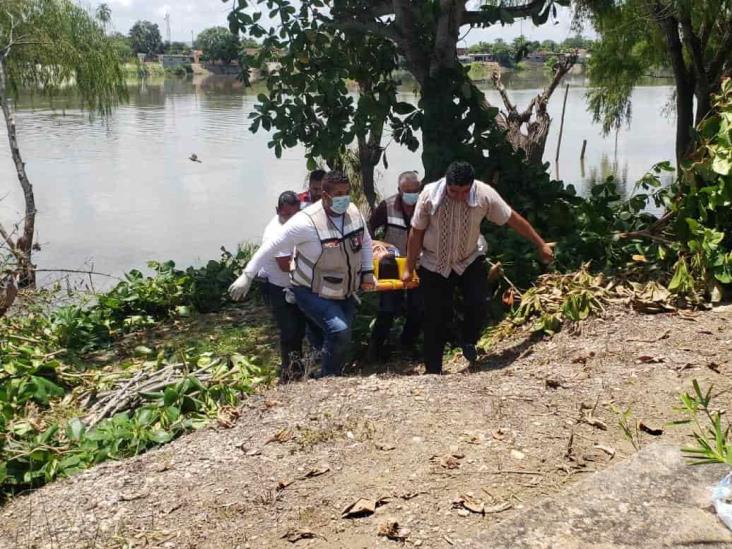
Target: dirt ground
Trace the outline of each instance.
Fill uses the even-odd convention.
[[[479,372],[466,373],[460,358],[450,365],[448,376],[420,376],[418,367],[401,374],[356,375],[346,378],[291,384],[248,398],[232,427],[234,414],[210,428],[189,435],[137,458],[103,465],[13,500],[0,509],[0,547],[233,547],[246,548],[309,547],[396,547],[401,543],[417,547],[478,547],[471,539],[481,531],[546,497],[555,497],[566,485],[635,453],[634,444],[646,445],[658,440],[682,444],[690,428],[667,423],[680,417],[675,408],[680,392],[689,391],[694,378],[705,387],[713,383],[716,405],[727,409],[732,403],[732,306],[705,312],[644,316],[619,310],[543,341],[517,335],[484,359]],[[363,497],[366,517],[344,518],[344,510]],[[398,542],[379,534],[380,530],[404,538]],[[628,426],[632,436],[624,434],[620,422]],[[640,421],[646,431],[635,431]]]

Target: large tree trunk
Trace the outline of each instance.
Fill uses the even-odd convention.
[[[694,95],[696,84],[693,72],[687,66],[684,56],[683,46],[681,42],[679,21],[674,17],[666,15],[657,6],[655,16],[659,19],[659,24],[665,35],[676,86],[676,154],[677,166],[680,167],[683,160],[687,155],[692,143],[692,131],[694,127]]]
[[[25,207],[25,215],[23,220],[22,233],[16,242],[7,242],[18,261],[19,287],[31,287],[35,285],[35,268],[31,260],[33,245],[36,209],[33,189],[27,175],[18,144],[15,119],[9,103],[5,62],[4,58],[0,56],[0,104],[6,124],[11,154],[16,170],[18,179],[24,195]]]

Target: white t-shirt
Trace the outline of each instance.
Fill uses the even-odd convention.
[[[318,233],[310,217],[301,211],[296,214],[285,224],[275,229],[275,234],[272,238],[265,241],[251,259],[245,268],[245,272],[251,276],[255,275],[266,263],[269,257],[273,260],[279,255],[291,255],[293,249],[297,248],[297,253],[302,255],[308,260],[314,263],[321,256],[322,248]],[[372,240],[364,222],[364,229],[361,256],[361,272],[371,272],[373,268],[373,261]],[[337,227],[342,228],[344,221],[344,216],[331,216],[330,218]]]
[[[272,284],[282,287],[290,287],[291,284],[289,272],[285,272],[280,269],[276,259],[278,257],[285,257],[292,256],[292,251],[285,251],[270,255],[263,259],[263,263],[258,273],[259,277],[267,279]],[[283,224],[282,224],[278,215],[275,215],[269,222],[264,231],[262,239],[262,245],[275,238]]]

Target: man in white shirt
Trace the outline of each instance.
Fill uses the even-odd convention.
[[[473,364],[477,357],[476,344],[482,331],[487,315],[488,283],[484,247],[479,239],[481,223],[485,219],[497,225],[506,225],[536,246],[540,261],[548,263],[553,260],[552,245],[546,243],[523,217],[513,210],[492,187],[475,179],[473,167],[467,162],[454,162],[447,168],[446,177],[439,181],[425,186],[419,197],[411,222],[412,226],[408,241],[407,264],[403,278],[406,282],[411,280],[418,261],[420,262],[419,275],[425,308],[424,327],[424,356],[427,373],[442,374],[442,361],[448,327],[453,316],[453,295],[458,287],[463,298],[462,348],[464,357]]]
[[[258,277],[266,280],[264,295],[271,309],[280,333],[280,381],[285,382],[300,376],[303,372],[292,370],[301,366],[302,344],[306,329],[306,318],[297,306],[287,302],[285,291],[291,286],[289,273],[292,256],[292,249],[264,257]],[[300,209],[300,202],[294,191],[287,191],[279,195],[276,213],[265,229],[262,240],[263,245],[276,237],[280,230]]]
[[[292,287],[299,308],[318,328],[312,343],[322,351],[321,376],[341,375],[351,340],[351,330],[356,308],[355,293],[358,289],[374,289],[372,254],[372,242],[363,218],[357,207],[349,202],[350,183],[344,173],[335,171],[328,173],[323,180],[321,200],[303,209],[282,226],[275,237],[263,245],[252,258],[241,275],[228,290],[234,300],[242,299],[247,293],[253,279],[267,257],[295,249],[291,275]]]

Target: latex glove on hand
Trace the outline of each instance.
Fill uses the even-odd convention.
[[[245,272],[233,282],[228,289],[228,292],[233,301],[240,301],[244,299],[248,293],[254,279],[254,277]]]

